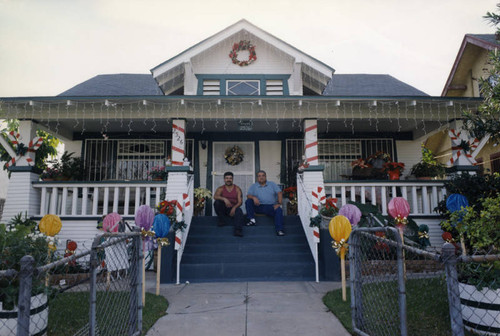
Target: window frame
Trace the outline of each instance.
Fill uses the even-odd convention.
[[[287,74],[273,74],[269,75],[243,74],[195,74],[198,81],[198,85],[197,94],[204,97],[204,80],[218,80],[220,83],[220,96],[226,97],[230,95],[227,94],[227,81],[233,80],[248,81],[254,80],[256,81],[260,81],[260,91],[258,96],[267,96],[267,80],[282,80],[283,86],[283,95],[273,95],[274,97],[281,96],[289,96],[289,92],[288,81],[291,75]],[[252,96],[244,95],[243,97],[256,97]],[[231,97],[239,97],[241,96],[231,95]]]

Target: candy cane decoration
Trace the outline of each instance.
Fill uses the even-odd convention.
[[[305,134],[305,153],[306,159],[308,164],[313,165],[318,165],[318,151],[317,128],[317,120],[304,120]]]
[[[173,120],[172,125],[172,166],[183,166],[184,162],[183,162],[185,155],[185,120],[180,120],[176,119],[178,120]]]
[[[176,231],[175,236],[175,250],[179,250],[181,246],[182,242],[182,232],[180,229]]]
[[[469,164],[474,165],[477,163],[471,154],[462,147],[462,142],[466,142],[470,148],[470,152],[478,147],[479,141],[477,138],[469,139],[464,135],[460,132],[457,133],[454,129],[450,129],[449,134],[452,144],[452,156],[450,160],[451,165]],[[459,159],[462,157],[465,159],[463,160]]]
[[[34,166],[34,160],[27,156],[19,154],[17,155],[10,155],[12,156],[11,160],[6,163],[5,166],[7,168],[16,164],[21,158],[25,157],[25,159],[30,166]],[[43,138],[39,137],[34,137],[29,143],[26,152],[36,152],[40,147],[43,142]],[[19,141],[21,138],[19,133],[15,131],[11,131],[7,133],[7,136],[12,143],[17,149],[20,145]]]
[[[189,197],[189,195],[185,193],[184,192],[183,197],[184,210],[189,210],[191,207],[191,203]]]
[[[325,204],[326,198],[325,192],[323,187],[319,186],[316,188],[317,189],[312,191],[312,206],[311,217],[315,217],[318,215],[319,211],[319,205],[321,204]],[[314,242],[319,243],[320,239],[319,227],[314,227],[313,230]]]

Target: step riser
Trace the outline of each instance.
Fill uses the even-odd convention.
[[[284,253],[268,254],[239,254],[227,253],[223,254],[219,253],[205,253],[203,254],[184,254],[182,258],[183,264],[210,263],[224,262],[225,263],[239,263],[260,262],[264,263],[269,262],[283,262],[287,261],[300,262],[314,262],[310,253],[282,254]]]

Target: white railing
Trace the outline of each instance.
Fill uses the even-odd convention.
[[[301,175],[297,173],[297,190],[298,208],[298,212],[305,234],[313,257],[315,264],[315,270],[316,282],[319,282],[319,276],[318,253],[318,243],[314,237],[314,230],[310,226],[310,218],[312,206],[310,195],[307,191],[305,186]]]
[[[395,181],[344,181],[325,183],[325,189],[327,196],[337,197],[337,204],[339,208],[349,201],[356,201],[364,204],[368,203],[379,207],[383,215],[387,215],[387,207],[388,203],[392,198],[397,196],[405,198],[409,202],[412,216],[434,216],[438,215],[434,210],[438,205],[439,201],[443,200],[446,192],[443,181],[413,181],[397,180]]]
[[[115,182],[34,182],[32,186],[40,191],[40,202],[39,217],[48,214],[55,214],[62,217],[70,217],[79,218],[93,216],[102,216],[112,212],[117,212],[124,216],[133,216],[139,206],[145,204],[153,207],[161,201],[165,194],[166,190],[166,181],[155,182],[145,181],[119,181]]]
[[[187,188],[188,198],[191,205],[189,209],[184,209],[184,221],[187,226],[181,233],[181,245],[177,251],[177,262],[176,283],[180,285],[180,266],[182,258],[185,245],[187,241],[194,210],[194,176],[190,175],[188,178]]]

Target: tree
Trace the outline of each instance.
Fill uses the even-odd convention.
[[[468,111],[464,112],[465,116],[465,121],[464,128],[470,132],[475,137],[480,139],[489,134],[492,141],[500,141],[500,57],[498,49],[496,48],[489,53],[489,57],[487,75],[479,79],[480,93],[483,99],[482,104],[478,107],[478,111]],[[496,38],[500,39],[500,15],[492,12],[488,12],[484,17],[492,26],[496,27]],[[500,11],[500,4],[497,4],[497,10]]]
[[[42,130],[37,130],[36,132],[37,136],[42,137],[43,141],[41,146],[36,152],[35,167],[43,171],[47,166],[47,159],[50,157],[55,157],[57,154],[57,147],[60,143],[60,140],[47,132]],[[1,129],[0,128],[0,132],[3,133],[6,131],[17,131],[19,126],[19,121],[16,119],[10,119],[6,121],[6,127]],[[7,162],[11,160],[12,158],[2,146],[0,146],[0,161]],[[6,169],[5,165],[3,165],[3,169]],[[0,134],[0,136],[4,136],[4,134]],[[6,137],[4,138],[10,142]]]

